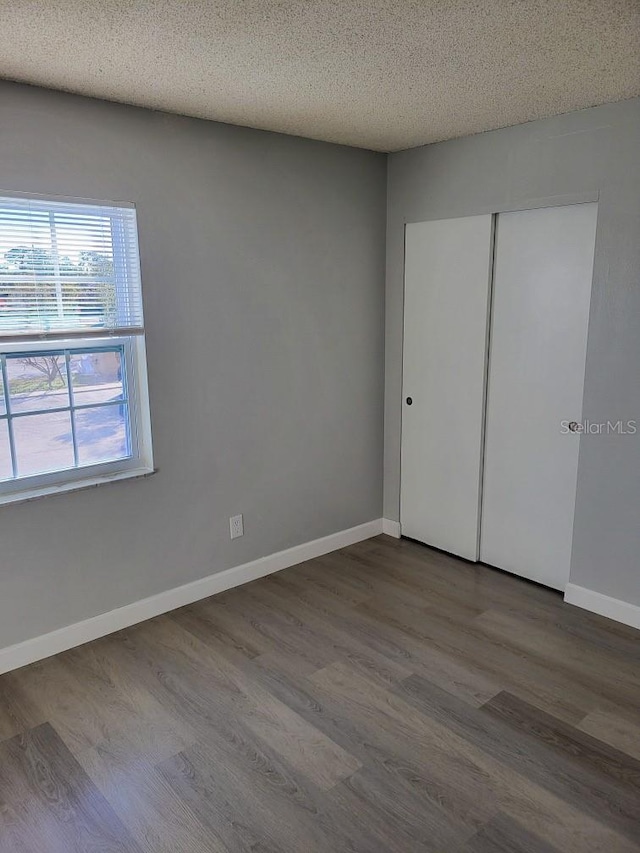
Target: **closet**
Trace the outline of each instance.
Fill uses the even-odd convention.
[[[595,240],[597,204],[589,203],[409,224],[406,228],[401,483],[401,534],[474,561],[484,562],[562,590],[569,576],[580,433],[567,427],[581,422],[587,332]]]

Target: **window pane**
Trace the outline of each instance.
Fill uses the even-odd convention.
[[[33,353],[33,355],[7,356],[6,363],[12,410],[13,413],[42,410],[69,406],[69,397],[67,387],[66,366],[64,354]]]
[[[75,406],[109,402],[123,398],[123,376],[121,352],[117,351],[96,351],[91,352],[72,354],[70,358],[70,371]]]
[[[0,480],[8,479],[12,477],[12,469],[7,420],[0,420]]]
[[[19,476],[28,476],[51,471],[68,469],[74,467],[74,459],[70,415],[69,411],[18,417],[13,420],[13,430]]]
[[[6,403],[5,399],[4,390],[2,370],[0,368],[0,415],[5,414],[6,412]]]
[[[74,412],[79,465],[87,465],[127,458],[131,455],[130,451],[127,426],[128,414],[128,407],[125,403],[108,406],[103,406]]]
[[[32,331],[35,335],[42,332],[104,328],[142,328],[142,312],[135,209],[48,200],[0,197],[0,337],[12,331]]]

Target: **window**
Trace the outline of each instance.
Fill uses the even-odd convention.
[[[118,477],[139,475],[152,470],[143,319],[135,208],[128,206],[0,196],[0,503]]]

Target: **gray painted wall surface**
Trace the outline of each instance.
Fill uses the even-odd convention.
[[[86,492],[43,498],[28,504],[0,507],[0,648],[250,560],[380,517],[382,503],[385,157],[353,149],[121,106],[2,82],[0,86],[0,189],[136,202],[138,213],[155,458],[160,473],[148,479],[104,485]],[[230,542],[227,518],[244,512],[245,538]]]
[[[545,198],[566,196],[566,203],[599,192],[599,209],[593,291],[589,329],[583,416],[593,422],[635,418],[640,426],[640,100],[636,99],[390,155],[388,163],[385,444],[385,518],[399,519],[403,278],[403,235],[405,222],[467,215],[538,205]],[[640,606],[640,434],[635,436],[587,435],[581,437],[571,582]]]

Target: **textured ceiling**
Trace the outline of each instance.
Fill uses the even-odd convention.
[[[148,107],[386,151],[390,151],[516,123],[640,94],[640,0],[325,0],[0,0],[0,73],[2,77]]]

